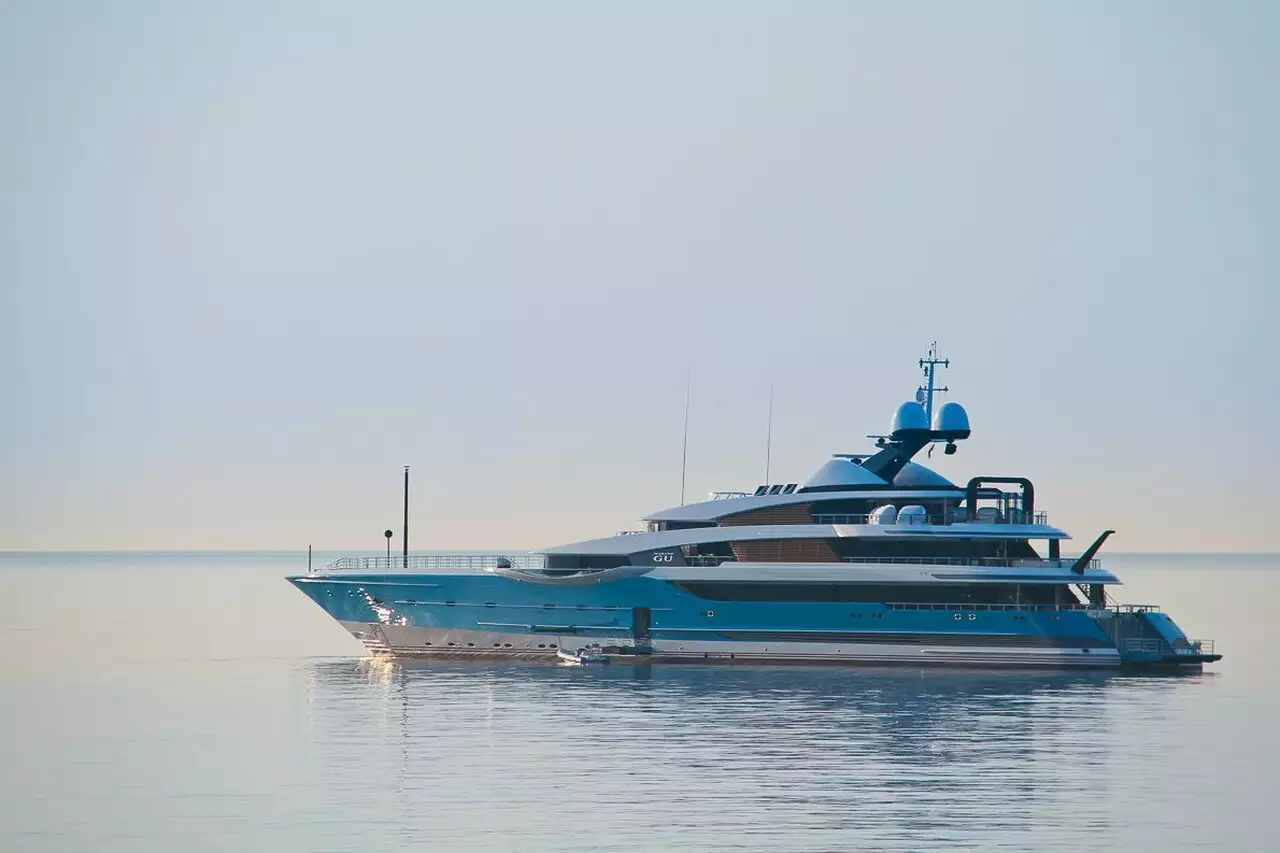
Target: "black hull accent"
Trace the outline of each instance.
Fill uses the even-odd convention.
[[[1183,672],[1192,670],[1199,671],[1204,663],[1215,663],[1223,658],[1222,654],[1170,654],[1154,660],[1146,661],[1127,661],[1123,663],[1124,668],[1138,671]]]

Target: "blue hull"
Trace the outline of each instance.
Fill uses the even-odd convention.
[[[593,642],[627,653],[663,659],[935,664],[968,666],[1115,667],[1125,662],[1113,639],[1086,610],[974,605],[908,605],[861,602],[796,602],[717,600],[698,597],[663,579],[641,576],[601,584],[566,587],[525,583],[501,577],[475,574],[330,574],[291,577],[290,581],[374,651],[410,656],[477,654],[553,658],[557,650]]]

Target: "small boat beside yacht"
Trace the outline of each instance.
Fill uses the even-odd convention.
[[[760,484],[749,490],[715,492],[703,501],[662,509],[644,516],[645,529],[549,547],[535,554],[415,555],[341,558],[320,570],[288,579],[374,653],[409,657],[540,658],[580,665],[610,660],[940,665],[997,667],[1146,668],[1193,671],[1220,659],[1211,640],[1192,639],[1156,605],[1119,603],[1111,592],[1122,583],[1097,557],[1112,530],[1103,531],[1078,556],[1063,555],[1067,532],[1050,524],[1031,479],[1017,475],[976,475],[958,484],[916,460],[921,451],[938,445],[948,457],[972,435],[968,413],[957,401],[935,405],[937,368],[950,365],[933,351],[919,362],[925,378],[914,399],[897,406],[889,429],[866,452],[834,454],[804,480]]]
[[[562,648],[557,650],[557,658],[567,665],[600,664],[608,664],[612,657],[597,644],[592,644],[572,651]]]

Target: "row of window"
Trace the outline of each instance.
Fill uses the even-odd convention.
[[[541,643],[536,645],[538,649],[557,649],[558,647],[556,643],[547,644]],[[496,642],[492,644],[494,648],[512,648],[512,643],[508,642],[504,643]],[[444,644],[451,648],[456,647],[463,647],[464,644],[456,642],[450,641]],[[474,648],[478,645],[473,642],[466,642],[465,647],[470,648]],[[425,646],[430,647],[434,645],[432,641],[426,641]]]
[[[927,584],[775,582],[739,582],[671,581],[674,586],[699,598],[711,600],[777,602],[852,602],[907,603],[934,602],[985,604],[1071,604],[1079,601],[1068,587],[1036,584],[1022,585],[999,583],[952,584]]]

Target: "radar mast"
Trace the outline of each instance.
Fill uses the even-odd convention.
[[[924,407],[928,424],[933,424],[933,403],[935,394],[948,392],[949,388],[945,386],[938,387],[935,383],[935,375],[937,366],[949,367],[949,359],[942,359],[938,358],[937,341],[932,341],[930,347],[927,358],[920,359],[918,363],[922,370],[926,379],[926,384],[917,388],[916,400]]]

